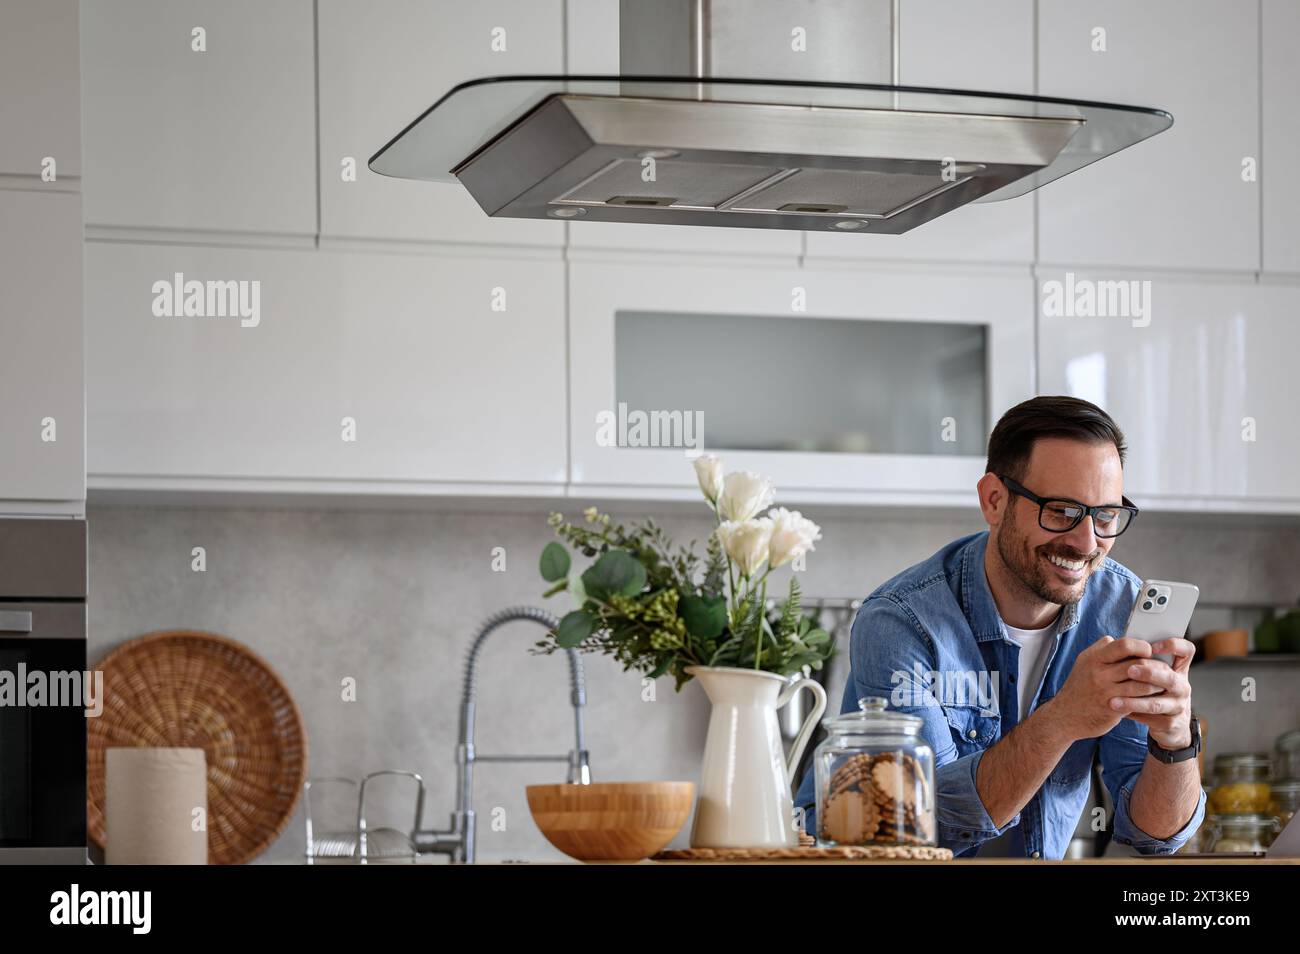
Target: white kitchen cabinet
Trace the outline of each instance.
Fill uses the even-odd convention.
[[[5,2],[0,9],[0,131],[0,174],[40,176],[46,157],[55,159],[55,176],[72,180],[81,175],[81,157],[79,103],[78,0],[44,0],[40,2]]]
[[[783,258],[792,266],[802,252],[802,237],[799,231],[672,225],[661,225],[649,223],[570,222],[569,247],[583,254],[601,251],[631,253],[643,251],[692,256],[711,255],[734,260],[756,256]]]
[[[309,239],[317,230],[315,166],[315,104],[312,3],[308,0],[117,0],[83,4],[82,39],[86,219],[87,225],[226,233],[260,233]]]
[[[1300,273],[1300,182],[1295,173],[1295,158],[1300,152],[1300,111],[1297,107],[1297,96],[1300,92],[1300,4],[1292,0],[1262,0],[1262,111],[1264,132],[1261,177],[1263,192],[1263,268],[1265,272]]]
[[[903,85],[963,90],[1032,94],[1034,90],[1034,0],[986,0],[975,5],[964,0],[902,0],[900,9],[899,56],[900,80]],[[997,202],[969,204],[902,235],[853,235],[830,231],[807,233],[808,260],[823,258],[1031,263],[1034,256],[1034,201],[1031,195]]]
[[[564,237],[562,222],[489,218],[460,185],[381,177],[365,166],[371,156],[457,84],[477,78],[516,74],[563,74],[563,16],[561,0],[492,0],[470,4],[446,0],[392,0],[377,7],[348,0],[319,0],[321,230],[324,243],[337,239],[467,242],[559,247]],[[355,181],[344,180],[344,162],[355,160]]]
[[[1125,489],[1138,505],[1169,509],[1300,511],[1300,417],[1295,412],[1294,365],[1300,342],[1300,287],[1160,278],[1151,282],[1149,318],[1098,317],[1041,317],[1039,343],[1041,389],[1046,393],[1070,393],[1105,407],[1125,432],[1129,446]],[[1043,272],[1041,282],[1066,282],[1064,273]],[[1076,273],[1075,286],[1100,276]]]
[[[459,492],[457,485],[494,486],[500,493],[558,491],[566,477],[563,276],[561,263],[298,250],[261,250],[93,243],[87,247],[87,365],[89,468],[92,489],[269,490],[423,495]],[[258,317],[161,317],[154,315],[154,282],[172,282],[177,272],[187,280],[260,282]]]
[[[749,469],[773,476],[785,501],[928,504],[969,504],[984,462],[984,442],[996,414],[1033,394],[1032,284],[1029,278],[986,277],[894,268],[888,271],[632,265],[576,262],[570,266],[571,445],[573,493],[659,499],[693,495],[694,477],[687,446],[662,447],[674,437],[684,446],[699,436],[683,429],[702,423],[703,448],[723,455],[729,469]],[[636,432],[636,416],[657,413],[683,422],[675,432]],[[948,417],[964,422],[958,434],[944,434]],[[855,423],[845,409],[857,407],[863,419]],[[982,344],[970,348],[972,330]]]
[[[0,190],[0,449],[0,513],[84,511],[85,483],[85,445],[83,376],[81,198],[77,193]]]
[[[1259,6],[1253,3],[1224,3],[1219,0],[1089,0],[1039,0],[1039,90],[1042,95],[1080,98],[1164,109],[1174,116],[1174,125],[1164,133],[1049,184],[1039,192],[1039,261],[1055,264],[1256,271],[1259,267],[1260,183],[1243,180],[1243,159],[1259,159]],[[1103,35],[1106,51],[1093,52]]]

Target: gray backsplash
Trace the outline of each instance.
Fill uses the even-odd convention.
[[[463,661],[470,637],[487,615],[509,604],[541,605],[536,555],[551,537],[542,505],[508,512],[291,510],[92,506],[89,513],[91,547],[90,652],[92,662],[123,640],[166,628],[220,632],[250,646],[278,670],[301,709],[310,740],[310,774],[352,776],[383,768],[418,770],[428,784],[425,823],[444,828],[454,799],[453,764]],[[1202,602],[1293,604],[1300,595],[1300,530],[1293,523],[1167,517],[1145,520],[1120,542],[1113,555],[1139,574],[1192,581],[1202,588]],[[697,779],[709,705],[695,685],[675,694],[670,680],[659,680],[653,701],[644,699],[640,680],[604,658],[587,657],[587,728],[594,780]],[[527,650],[543,631],[518,622],[499,630],[482,654],[477,742],[481,753],[564,752],[570,747],[572,728],[564,658],[531,655]],[[983,528],[978,512],[871,516],[806,506],[824,530],[803,579],[808,596],[856,597],[959,535]],[[1268,747],[1278,732],[1300,726],[1300,666],[1197,671],[1193,682],[1196,707],[1210,725],[1208,752]],[[476,777],[480,859],[559,859],[531,822],[523,792],[527,783],[563,781],[562,767],[544,765],[481,765]],[[703,538],[711,528],[707,521],[675,507],[658,520],[679,539]],[[410,809],[396,787],[378,800],[375,823],[409,826]],[[302,808],[265,859],[300,857],[304,846]],[[1258,678],[1258,703],[1239,702],[1241,676]],[[206,572],[191,570],[192,547],[206,548]],[[357,701],[342,701],[342,681],[356,678]],[[498,546],[504,554],[505,570],[492,569]],[[567,606],[554,598],[548,607],[561,614]],[[689,823],[673,844],[686,845]]]

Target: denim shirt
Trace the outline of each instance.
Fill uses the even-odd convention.
[[[1094,757],[1099,751],[1104,781],[1114,805],[1113,840],[1145,854],[1172,854],[1200,827],[1207,799],[1203,789],[1191,820],[1170,838],[1158,839],[1137,828],[1130,815],[1130,798],[1147,755],[1147,727],[1127,717],[1102,736],[1074,741],[1024,808],[1000,828],[994,825],[976,790],[976,772],[983,753],[1019,722],[1017,686],[1019,646],[1008,637],[987,583],[984,560],[988,531],[959,539],[879,587],[862,603],[851,628],[849,673],[840,712],[857,712],[860,697],[878,696],[890,701],[889,708],[923,718],[920,734],[934,752],[938,843],[959,857],[976,855],[981,845],[1018,825],[1019,838],[1010,836],[1026,857],[1062,859],[1088,798]],[[1126,568],[1109,558],[1089,578],[1082,601],[1063,610],[1030,711],[1060,692],[1079,653],[1105,635],[1121,638],[1142,581]],[[805,831],[815,832],[814,770],[810,764],[793,802],[805,810]],[[948,673],[964,676],[967,692],[948,690],[961,681]],[[972,691],[975,680],[984,680],[985,694]],[[947,677],[935,682],[932,671]]]

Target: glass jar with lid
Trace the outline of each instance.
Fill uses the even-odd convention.
[[[1292,778],[1272,782],[1271,787],[1271,803],[1268,811],[1277,818],[1280,826],[1284,828],[1300,807],[1300,779]]]
[[[1213,786],[1208,797],[1207,811],[1216,814],[1244,814],[1268,812],[1271,796],[1269,781],[1271,776],[1271,759],[1269,755],[1260,753],[1225,753],[1216,757],[1212,782]]]
[[[1265,851],[1273,840],[1280,827],[1275,816],[1259,813],[1239,814],[1219,814],[1207,816],[1209,832],[1205,851],[1215,853],[1252,853]]]
[[[1276,778],[1291,779],[1300,779],[1300,729],[1287,732],[1278,737],[1274,744],[1276,755],[1274,769]]]
[[[828,735],[814,753],[818,844],[824,846],[851,845],[934,846],[937,838],[933,751],[921,735],[922,718],[888,710],[885,698],[870,697],[859,700],[860,710],[823,719]]]

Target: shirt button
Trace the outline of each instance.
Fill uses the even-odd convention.
[[[977,730],[972,728],[968,733],[969,738],[976,739],[978,734]]]
[[[1034,851],[1031,855],[1032,858],[1036,859],[1040,858],[1040,852],[1038,851]]]

